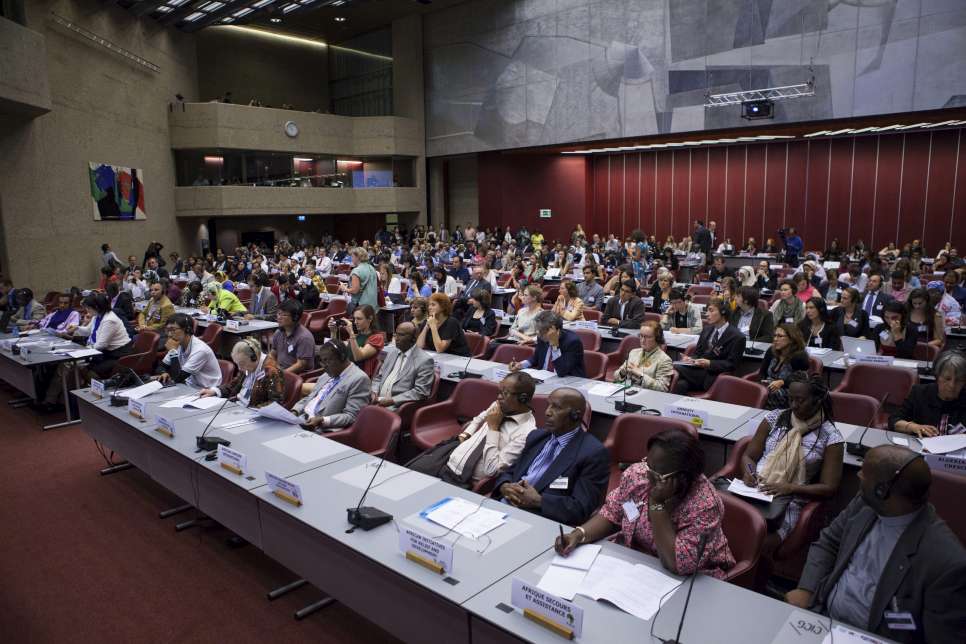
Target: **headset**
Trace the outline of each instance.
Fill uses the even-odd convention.
[[[256,350],[256,344],[254,344],[258,341],[251,338],[249,338],[243,341],[250,356],[250,359],[255,363],[258,359],[258,355],[260,348]]]
[[[882,501],[886,500],[890,497],[892,489],[898,480],[904,469],[920,458],[922,458],[922,454],[918,453],[914,453],[911,457],[906,460],[894,473],[888,481],[877,483],[874,487],[873,491],[876,498]]]
[[[346,344],[340,340],[332,338],[329,342],[336,350],[342,362],[348,362],[351,358],[351,348]]]

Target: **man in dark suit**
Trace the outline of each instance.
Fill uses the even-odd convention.
[[[710,230],[704,226],[704,222],[700,220],[695,222],[695,230],[693,236],[693,242],[705,256],[705,261],[711,260],[712,238],[712,234]]]
[[[727,372],[734,372],[739,364],[746,346],[746,337],[727,321],[724,302],[718,298],[712,298],[706,306],[707,320],[699,338],[695,353],[691,356],[683,359],[686,365],[675,365],[679,378],[674,389],[674,393],[685,394],[691,391],[705,391],[709,389],[718,375]]]
[[[774,333],[774,320],[770,310],[759,308],[758,303],[760,294],[757,288],[751,287],[741,287],[736,296],[737,306],[728,321],[750,341],[765,342],[772,342]]]
[[[724,255],[714,255],[713,264],[709,272],[709,277],[710,281],[719,282],[725,277],[734,277],[734,272],[725,265]]]
[[[883,290],[883,276],[879,273],[871,273],[868,277],[866,290],[861,299],[860,306],[870,318],[870,340],[871,338],[871,330],[876,328],[883,318],[883,310],[886,304],[894,299]],[[874,316],[880,320],[871,320]]]
[[[455,300],[453,310],[453,316],[461,320],[471,311],[468,301],[472,294],[478,290],[492,291],[492,286],[488,280],[483,279],[482,266],[478,265],[472,267],[471,277],[465,284],[465,286],[457,299]]]
[[[561,377],[573,376],[586,377],[583,344],[575,332],[563,329],[563,319],[551,311],[541,311],[533,321],[538,339],[533,358],[519,362],[513,361],[508,367],[512,371],[531,368],[554,372]]]
[[[621,283],[619,297],[610,299],[604,309],[603,316],[604,324],[617,327],[638,329],[644,320],[646,311],[643,301],[636,294],[636,283],[630,279]]]
[[[966,551],[957,537],[937,515],[933,506],[928,502],[931,472],[920,455],[892,444],[872,448],[865,457],[860,473],[860,492],[812,544],[798,587],[786,594],[786,600],[796,606],[824,613],[832,618],[896,641],[913,643],[962,641],[966,628]]]
[[[565,387],[556,389],[550,395],[543,429],[530,432],[523,450],[513,469],[503,472],[496,481],[493,496],[515,506],[540,514],[548,519],[569,525],[579,525],[588,519],[603,502],[609,478],[609,457],[606,448],[591,434],[582,429],[582,420],[587,404],[581,393],[575,389]]]

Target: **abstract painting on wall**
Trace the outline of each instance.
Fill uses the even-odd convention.
[[[145,220],[143,170],[101,163],[89,162],[89,174],[94,216],[94,220]]]

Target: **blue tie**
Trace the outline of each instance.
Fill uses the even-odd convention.
[[[875,300],[875,293],[869,293],[866,297],[866,301],[864,309],[866,313],[870,316],[872,315],[873,307]]]
[[[559,442],[556,436],[552,436],[547,442],[544,447],[531,464],[526,475],[523,478],[531,485],[540,480],[552,462]]]

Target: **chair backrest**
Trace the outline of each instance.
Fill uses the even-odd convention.
[[[656,416],[646,416],[628,413],[619,415],[613,423],[604,443],[610,454],[612,463],[633,463],[639,461],[647,456],[647,443],[650,437],[669,429],[675,429],[687,432],[697,438],[698,434],[694,426],[681,420]]]
[[[691,302],[694,304],[701,304],[706,305],[710,300],[712,296],[711,294],[698,294],[691,297]]]
[[[763,409],[767,398],[767,388],[757,383],[748,381],[738,377],[722,374],[717,377],[709,391],[707,397],[710,400]]]
[[[879,407],[879,400],[866,395],[832,391],[830,395],[832,404],[832,412],[834,421],[852,424],[864,427],[870,424],[874,424],[876,412]]]
[[[551,304],[556,301],[559,294],[559,285],[553,285],[551,286],[544,286],[542,290],[544,295],[544,302],[550,302]]]
[[[655,322],[660,323],[662,315],[660,313],[652,312],[646,312],[644,316],[644,321],[646,322],[651,321]]]
[[[530,404],[532,410],[536,421],[537,428],[543,427],[546,417],[546,412],[549,402],[549,394],[540,395],[538,394],[533,397]],[[592,415],[592,409],[589,403],[585,409],[583,420],[583,425],[585,432],[590,426]]]
[[[223,327],[219,324],[213,323],[209,323],[201,336],[201,340],[207,344],[214,352],[218,353],[218,346]]]
[[[149,329],[145,329],[138,332],[135,337],[132,349],[132,353],[139,353],[152,352],[156,351],[159,338],[159,333]]]
[[[283,371],[284,384],[283,405],[286,409],[291,409],[301,396],[301,389],[303,381],[300,375],[285,371]]]
[[[453,403],[453,412],[456,417],[468,419],[474,417],[496,400],[499,394],[499,387],[498,383],[480,379],[464,379],[459,382],[449,398]]]
[[[535,351],[534,347],[516,344],[499,344],[491,357],[491,361],[507,364],[513,361],[519,362],[533,357]]]
[[[914,352],[914,358],[917,360],[933,362],[940,352],[940,347],[922,342],[918,342]]]
[[[330,316],[345,313],[347,310],[347,300],[340,298],[330,300],[324,312]]]
[[[962,500],[966,490],[966,476],[940,471],[932,471],[932,482],[930,488],[930,501],[936,509],[937,513],[957,536],[962,544],[966,547],[966,514],[962,510]]]
[[[693,297],[699,295],[710,295],[714,293],[714,287],[710,286],[690,285],[687,291],[687,294]]]
[[[314,311],[308,313],[304,325],[309,331],[314,333],[321,332],[323,328],[329,312],[328,308]]]
[[[599,322],[602,318],[602,312],[598,310],[585,307],[582,312],[585,320],[590,321],[597,321]]]
[[[640,336],[637,334],[632,334],[622,338],[618,347],[618,352],[621,362],[626,360],[631,350],[641,347],[640,340]]]
[[[113,371],[116,374],[121,372],[128,373],[125,368],[129,368],[138,375],[149,374],[153,371],[153,368],[156,361],[156,354],[153,352],[134,353],[123,356],[116,361]]]
[[[762,514],[746,502],[730,494],[719,494],[724,503],[724,516],[722,522],[722,528],[736,562],[734,568],[726,573],[725,580],[746,588],[752,588],[755,580],[755,573],[767,530]]]
[[[221,383],[223,386],[229,384],[233,379],[235,374],[236,366],[233,361],[221,359],[218,359],[218,364],[221,371]]]
[[[583,345],[584,351],[597,351],[600,349],[601,341],[601,337],[599,333],[590,329],[577,328],[572,330],[580,339]]]
[[[822,361],[818,358],[814,356],[809,356],[809,364],[808,373],[815,375],[822,375],[824,368]]]
[[[466,331],[464,334],[466,341],[469,347],[470,353],[473,358],[482,358],[486,352],[488,344],[488,339],[484,336],[474,332]]]
[[[603,380],[606,374],[607,364],[607,355],[596,351],[584,351],[584,365],[587,379],[599,380]]]
[[[391,456],[398,441],[401,427],[401,420],[399,416],[378,405],[368,405],[361,410],[346,437],[346,441],[341,441],[361,451],[373,454]]]
[[[880,401],[887,392],[888,398],[886,408],[901,405],[918,379],[916,371],[904,368],[885,365],[863,364],[852,364],[848,369],[841,383],[835,391],[868,395]]]

